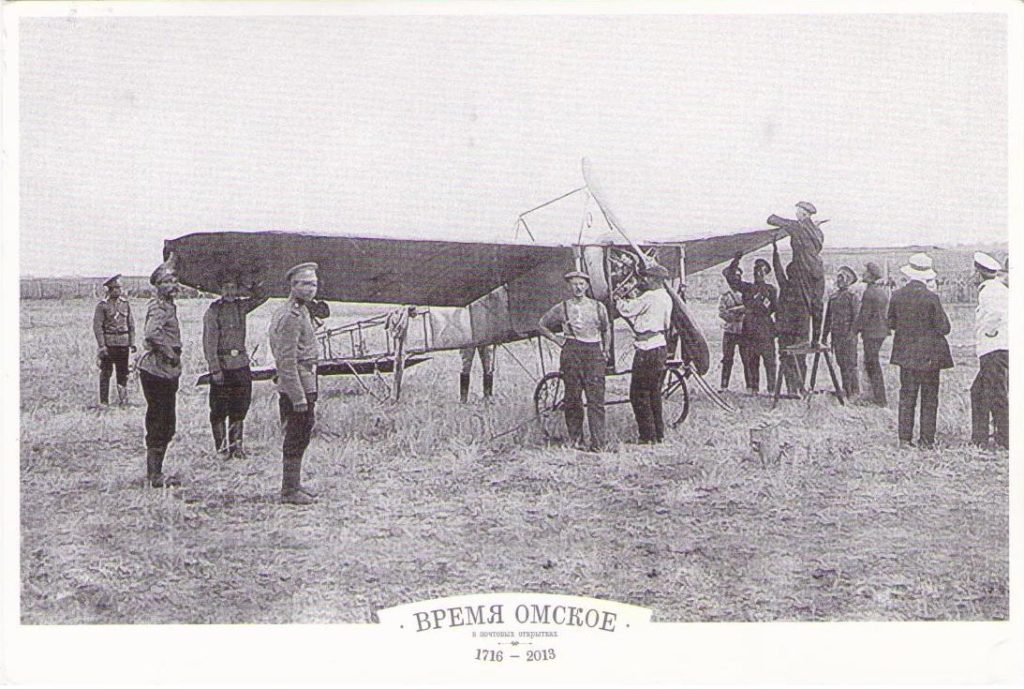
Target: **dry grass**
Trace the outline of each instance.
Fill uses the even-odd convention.
[[[187,348],[177,434],[166,463],[186,480],[177,491],[144,489],[143,402],[136,386],[130,408],[98,410],[90,301],[22,303],[22,613],[25,623],[368,622],[379,608],[426,598],[463,593],[514,590],[575,593],[651,607],[659,621],[1007,619],[1008,611],[1008,455],[985,456],[969,450],[969,386],[977,366],[970,347],[956,347],[958,367],[943,376],[937,452],[895,450],[895,409],[845,406],[823,395],[768,411],[769,400],[734,397],[743,413],[728,416],[697,395],[688,422],[656,450],[622,444],[617,453],[591,455],[546,445],[532,424],[490,441],[530,416],[533,381],[506,355],[500,353],[496,404],[457,403],[457,356],[448,353],[409,371],[402,405],[379,405],[344,378],[323,379],[317,436],[306,456],[306,482],[323,494],[316,507],[301,509],[275,504],[281,469],[274,394],[270,383],[258,383],[248,426],[249,460],[224,462],[212,455],[205,389],[191,386],[201,369],[199,330],[204,301],[182,301],[180,309]],[[780,462],[762,467],[747,448],[747,428],[773,415],[783,421],[790,450]],[[609,410],[610,433],[623,440],[635,434],[628,405]],[[954,343],[969,344],[971,309],[955,309]],[[262,341],[272,304],[254,313],[249,331]],[[713,307],[697,307],[708,332],[717,336]],[[535,360],[529,345],[517,345],[519,358]],[[895,370],[887,370],[891,392],[895,390]]]

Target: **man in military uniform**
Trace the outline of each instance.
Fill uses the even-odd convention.
[[[1009,289],[999,278],[1000,265],[992,256],[978,251],[974,256],[974,261],[979,292],[975,318],[976,350],[979,360],[979,370],[971,389],[972,425],[972,444],[986,448],[989,442],[990,422],[994,428],[994,439],[997,446],[1008,450],[1009,442],[1008,392],[1009,383],[1008,364],[1008,350],[1009,332],[1008,323]]]
[[[774,390],[776,379],[775,323],[772,317],[777,308],[777,289],[765,280],[772,271],[770,264],[762,258],[756,259],[753,267],[754,283],[741,280],[740,262],[743,252],[736,252],[732,261],[723,271],[730,288],[742,294],[744,306],[743,335],[744,342],[740,352],[744,362],[748,393],[755,395],[759,392],[761,361],[764,365],[768,392]]]
[[[783,218],[773,214],[767,220],[768,224],[784,229],[790,237],[790,244],[793,254],[793,263],[799,266],[795,276],[789,278],[795,279],[807,305],[811,318],[811,337],[813,344],[818,342],[821,332],[825,285],[824,276],[824,267],[820,255],[822,249],[824,237],[819,225],[810,217],[817,212],[815,206],[809,202],[801,201],[796,206],[796,220]]]
[[[491,398],[493,391],[494,369],[494,353],[495,347],[491,345],[483,345],[476,347],[472,346],[461,348],[460,353],[462,364],[460,375],[460,402],[467,403],[471,381],[471,374],[474,357],[478,353],[481,362],[483,385],[483,394],[485,399]]]
[[[167,262],[158,267],[151,275],[150,282],[157,289],[157,296],[148,303],[144,331],[145,352],[138,362],[139,375],[147,405],[146,418],[147,480],[152,487],[174,486],[181,482],[175,477],[165,477],[162,472],[166,450],[176,431],[176,398],[181,370],[181,338],[174,297],[179,290],[177,277],[171,264]]]
[[[216,452],[229,457],[244,457],[243,442],[244,421],[251,403],[252,389],[252,377],[246,345],[246,318],[250,312],[266,302],[267,297],[256,294],[248,298],[243,297],[237,279],[229,276],[221,281],[222,296],[208,307],[203,320],[203,346],[210,373],[210,419]],[[225,435],[225,420],[230,420]]]
[[[281,503],[307,506],[315,501],[316,495],[301,484],[301,466],[304,453],[308,446],[313,425],[317,395],[316,365],[318,358],[318,347],[308,305],[316,295],[318,284],[317,263],[305,263],[294,266],[285,274],[290,287],[289,299],[274,313],[269,330],[269,341],[275,359],[280,412],[284,427]]]
[[[109,404],[109,384],[112,372],[116,367],[116,379],[118,403],[123,406],[127,400],[127,382],[129,367],[129,352],[135,352],[135,326],[129,302],[122,296],[121,275],[117,274],[105,281],[103,285],[106,289],[106,298],[97,304],[94,315],[93,330],[97,341],[100,366],[100,385],[99,398],[102,405]]]

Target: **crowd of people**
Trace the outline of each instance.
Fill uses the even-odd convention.
[[[723,332],[721,391],[729,390],[735,353],[739,351],[747,393],[759,395],[762,366],[769,393],[785,381],[788,397],[806,393],[807,352],[831,351],[838,365],[845,397],[859,398],[858,337],[863,345],[863,362],[871,390],[861,398],[867,403],[887,407],[887,392],[878,353],[890,334],[894,335],[890,363],[899,367],[898,439],[900,447],[934,447],[941,371],[954,366],[947,338],[951,325],[938,296],[929,286],[937,277],[928,254],[915,254],[901,270],[907,283],[890,295],[877,264],[866,263],[860,277],[847,265],[836,270],[835,288],[825,301],[825,283],[820,254],[824,239],[812,204],[800,202],[795,221],[772,215],[768,221],[790,237],[794,259],[784,267],[774,242],[772,262],[755,259],[752,282],[744,281],[739,252],[723,271],[728,287],[718,303]],[[316,301],[318,264],[302,262],[285,273],[290,294],[273,315],[269,330],[283,430],[281,502],[308,506],[318,497],[301,482],[301,466],[313,427],[318,389],[316,323],[326,316],[324,303]],[[537,325],[539,333],[559,347],[565,421],[571,443],[581,449],[600,452],[610,448],[605,429],[605,375],[610,366],[612,325],[607,305],[590,296],[590,275],[573,270],[564,276],[570,296],[547,311]],[[242,286],[235,277],[224,277],[220,296],[204,314],[202,345],[210,377],[209,418],[215,451],[225,457],[244,457],[244,423],[252,399],[252,375],[247,344],[247,315],[267,300],[259,285]],[[165,455],[176,430],[176,400],[181,369],[182,341],[175,300],[180,285],[172,264],[164,263],[149,276],[157,294],[148,304],[137,366],[146,404],[147,484],[156,488],[180,484],[178,477],[163,473]],[[661,398],[676,297],[667,286],[669,271],[650,261],[640,269],[637,284],[629,292],[612,294],[614,307],[635,335],[630,396],[640,444],[662,443],[666,437]],[[1008,270],[994,258],[979,251],[974,258],[979,293],[975,329],[979,371],[971,388],[972,444],[1008,448]],[[126,404],[129,355],[137,350],[135,323],[117,275],[104,282],[107,297],[96,305],[93,327],[98,347],[101,404],[109,404],[110,378],[116,370],[117,402]],[[493,393],[494,350],[488,346],[461,350],[460,399],[467,402],[474,355],[482,360],[484,397]],[[918,404],[920,421],[916,442],[913,434]],[[589,427],[589,442],[585,441],[584,419]]]

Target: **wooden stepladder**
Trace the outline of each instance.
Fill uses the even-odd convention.
[[[803,344],[781,348],[782,361],[789,359],[792,366],[798,371],[802,370],[796,358],[813,354],[814,358],[812,365],[809,384],[804,387],[804,397],[814,393],[815,388],[817,372],[823,355],[835,392],[840,404],[845,405],[845,399],[842,388],[835,370],[829,346],[820,344]],[[781,366],[777,376],[773,397],[772,409],[776,407],[780,397],[783,377]]]

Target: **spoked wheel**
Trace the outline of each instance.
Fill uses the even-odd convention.
[[[545,375],[535,388],[534,397],[535,410],[539,426],[545,438],[551,439],[557,435],[558,430],[562,425],[562,421],[564,405],[564,383],[560,372],[553,372]]]
[[[690,405],[688,389],[684,374],[676,368],[668,368],[666,372],[662,389],[663,405],[663,416],[669,427],[675,428],[681,424],[688,416]]]

